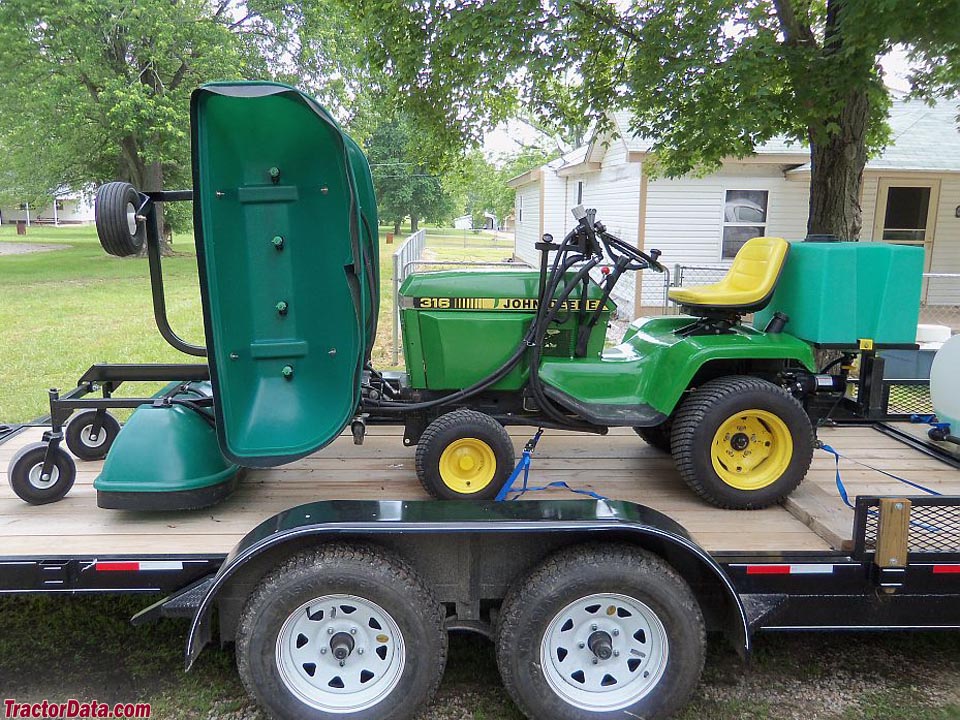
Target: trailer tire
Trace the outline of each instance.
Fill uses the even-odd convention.
[[[73,486],[76,476],[76,466],[71,456],[59,445],[54,450],[53,465],[49,480],[44,480],[41,473],[48,445],[44,441],[26,445],[13,456],[8,467],[8,481],[15,494],[27,503],[38,505],[56,502],[63,498]]]
[[[419,440],[415,456],[416,472],[422,486],[432,497],[443,500],[464,500],[485,501],[494,499],[514,469],[515,457],[512,440],[502,425],[489,415],[469,409],[459,409],[436,418],[425,430]]]
[[[782,501],[801,483],[811,463],[814,444],[813,426],[803,406],[786,390],[768,381],[748,376],[731,376],[711,380],[688,395],[677,410],[672,436],[672,454],[681,477],[699,496],[715,506],[728,509],[761,509]]]
[[[98,410],[87,410],[75,415],[66,426],[65,435],[65,441],[68,448],[78,459],[87,461],[98,460],[105,458],[121,429],[119,422],[111,414],[104,412],[102,416],[101,430],[94,441],[92,434],[92,429]]]
[[[109,254],[119,257],[125,257],[138,254],[144,245],[146,232],[145,223],[135,218],[143,200],[133,185],[123,182],[110,182],[99,187],[95,199],[95,223],[99,240],[103,249]]]
[[[252,592],[240,616],[236,639],[236,652],[239,674],[248,692],[260,703],[269,716],[293,720],[405,720],[414,716],[433,696],[441,680],[446,661],[447,641],[440,605],[422,579],[400,557],[381,549],[359,544],[323,546],[297,553],[267,575]]]
[[[660,451],[667,453],[671,453],[671,442],[672,420],[668,420],[659,425],[646,427],[633,427],[634,431],[648,444],[652,447]]]
[[[665,718],[684,706],[697,684],[704,664],[706,637],[702,612],[688,585],[670,565],[651,553],[627,544],[589,544],[559,551],[509,590],[502,607],[495,638],[498,663],[505,688],[526,717],[556,720],[621,720],[626,717]]]

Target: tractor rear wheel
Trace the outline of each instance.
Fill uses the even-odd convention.
[[[761,509],[782,501],[799,485],[811,464],[814,442],[813,426],[802,405],[786,390],[768,381],[748,376],[730,376],[709,381],[691,393],[681,404],[675,417],[672,435],[672,454],[682,478],[700,496],[715,506],[730,509]]]
[[[138,219],[138,212],[142,202],[141,197],[133,185],[123,182],[110,182],[99,187],[95,199],[95,224],[101,245],[108,254],[120,257],[124,257],[138,254],[144,245],[146,233],[145,223]]]
[[[667,421],[657,426],[641,427],[633,427],[634,431],[648,444],[656,449],[666,453],[671,453],[671,447],[672,419],[668,419]]]
[[[425,490],[433,497],[447,500],[466,499],[479,501],[492,500],[509,477],[515,464],[513,443],[503,426],[488,415],[474,410],[462,409],[439,416],[426,428],[419,441],[416,453],[416,469],[418,477]]]

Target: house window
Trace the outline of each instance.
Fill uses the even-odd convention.
[[[722,258],[733,258],[746,241],[753,238],[764,236],[766,231],[768,200],[768,190],[726,190],[723,219]]]
[[[518,222],[523,222],[523,198],[522,194],[518,194],[517,199],[517,218]]]
[[[887,191],[886,206],[882,231],[882,240],[909,244],[922,243],[926,238],[931,192],[931,186],[889,187]]]
[[[578,181],[577,186],[577,197],[576,204],[581,205],[583,201],[583,197],[584,181]]]

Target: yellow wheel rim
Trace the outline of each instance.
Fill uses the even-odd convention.
[[[764,410],[750,409],[736,413],[722,423],[715,434],[710,448],[713,468],[722,481],[734,488],[746,491],[760,490],[776,482],[787,470],[793,456],[793,443],[791,434],[785,422],[779,416]]]
[[[496,459],[493,449],[485,442],[476,438],[461,438],[449,444],[440,456],[439,469],[441,479],[448,488],[460,494],[473,494],[481,491],[492,482],[496,471]]]

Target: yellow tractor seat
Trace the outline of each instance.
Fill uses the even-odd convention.
[[[669,298],[695,315],[713,315],[717,314],[742,315],[763,309],[771,299],[790,247],[785,239],[771,237],[759,237],[748,240],[738,251],[732,264],[723,279],[716,283],[702,286],[670,289]]]

